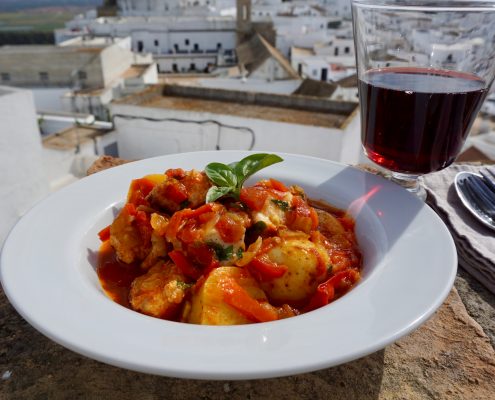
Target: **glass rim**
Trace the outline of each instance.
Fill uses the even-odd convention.
[[[479,0],[481,1],[473,0],[414,0],[410,1],[406,0],[351,0],[352,5],[364,9],[370,9],[396,11],[416,11],[433,12],[437,11],[468,12],[478,12],[495,11],[495,1]]]

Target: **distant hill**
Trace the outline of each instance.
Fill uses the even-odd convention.
[[[102,5],[103,0],[0,0],[0,12],[18,11],[20,10],[44,7],[62,7],[66,6],[87,7],[96,7]]]

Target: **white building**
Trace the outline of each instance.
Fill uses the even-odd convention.
[[[299,48],[293,47],[291,50],[291,64],[294,69],[298,71],[299,75],[303,78],[310,78],[315,80],[328,81],[337,81],[355,73],[355,57],[348,54],[338,55],[338,56],[322,54],[318,54],[312,49]]]
[[[182,15],[213,15],[224,9],[235,7],[235,0],[143,0],[117,0],[118,14],[121,16],[159,16]]]
[[[131,40],[131,49],[138,53],[152,53],[157,64],[160,72],[177,72],[204,71],[216,65],[235,65],[234,49],[236,45],[236,20],[231,16],[224,17],[216,16],[162,16],[154,17],[130,16],[128,17],[112,17],[92,19],[73,20],[66,24],[66,29],[57,31],[56,36],[60,40],[75,31],[97,36],[120,37],[130,36]]]
[[[121,38],[99,37],[95,38],[77,37],[55,45],[40,45],[4,46],[0,47],[0,80],[5,84],[33,89],[37,111],[88,113],[96,115],[98,119],[107,119],[106,105],[115,98],[143,89],[148,84],[157,84],[157,65],[153,63],[151,55],[141,54],[137,55],[131,52],[131,38]]]
[[[336,35],[343,36],[348,35],[348,31],[346,24],[343,24],[341,20],[334,17],[326,16],[310,16],[278,15],[272,18],[274,28],[276,32],[276,47],[287,57],[289,56],[290,48],[294,46],[299,47],[313,47],[315,43],[326,43],[332,40]]]
[[[113,103],[111,108],[114,119],[120,158],[135,159],[181,152],[218,149],[234,149],[299,153],[343,162],[354,163],[362,161],[359,121],[356,103],[334,102],[312,96],[282,95],[178,86],[157,87]]]
[[[351,0],[319,0],[319,2],[326,10],[328,14],[334,16],[350,20],[352,12],[351,7]]]

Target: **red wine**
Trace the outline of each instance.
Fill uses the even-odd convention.
[[[440,170],[451,164],[459,153],[487,93],[486,83],[474,75],[451,71],[414,68],[386,68],[368,71],[359,82],[362,126],[362,142],[367,156],[374,162],[395,172],[421,174]]]

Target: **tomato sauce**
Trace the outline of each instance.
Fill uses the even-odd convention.
[[[130,287],[133,280],[145,272],[140,267],[138,263],[127,264],[119,261],[114,250],[110,244],[109,239],[100,246],[98,257],[97,273],[102,287],[108,296],[114,301],[130,309],[129,297]]]

